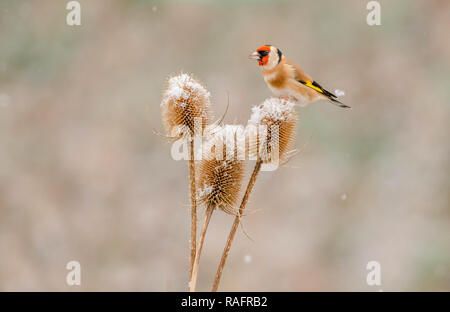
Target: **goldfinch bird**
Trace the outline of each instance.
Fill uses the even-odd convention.
[[[270,45],[263,45],[250,55],[249,58],[258,60],[258,64],[262,67],[262,71],[265,82],[276,96],[294,98],[300,104],[305,105],[312,102],[323,99],[328,99],[335,105],[345,108],[350,107],[338,101],[336,95],[323,88],[300,68],[297,64],[285,57],[279,49]]]

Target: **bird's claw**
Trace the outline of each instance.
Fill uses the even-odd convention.
[[[288,96],[284,95],[283,96],[279,96],[279,98],[284,100],[292,102],[296,102],[298,100],[294,97],[292,96]]]

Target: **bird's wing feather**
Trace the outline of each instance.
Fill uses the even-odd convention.
[[[342,107],[349,107],[339,101],[338,102],[336,95],[323,88],[320,84],[315,81],[307,74],[296,64],[292,61],[286,58],[285,59],[285,66],[289,67],[292,72],[293,78],[302,84],[316,91],[321,94],[327,98],[331,101]]]
[[[300,68],[297,64],[290,60],[286,58],[285,59],[285,64],[289,65],[292,69],[293,70],[294,78],[297,80],[301,80],[307,82],[311,82],[314,80]]]
[[[315,90],[320,93],[324,94],[325,96],[335,98],[336,96],[330,92],[329,92],[323,88],[315,81],[308,75],[296,64],[292,61],[286,58],[285,63],[292,68],[294,76],[294,77],[297,81],[310,88]]]

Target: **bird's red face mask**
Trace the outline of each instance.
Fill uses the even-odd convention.
[[[256,52],[252,53],[249,57],[253,59],[257,59],[258,61],[259,66],[266,66],[269,60],[269,55],[271,51],[271,47],[268,45],[263,45],[256,50]]]

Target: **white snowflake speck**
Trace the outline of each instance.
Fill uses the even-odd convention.
[[[340,97],[345,96],[345,92],[342,90],[336,89],[335,91],[335,95],[338,97]]]

